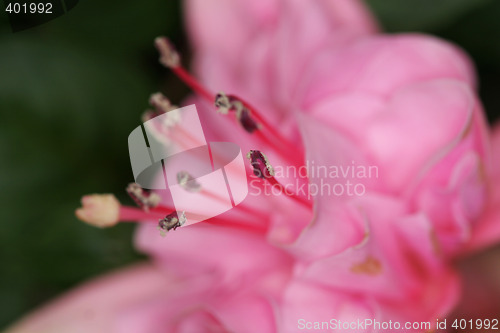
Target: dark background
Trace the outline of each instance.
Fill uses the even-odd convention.
[[[50,22],[22,32],[12,33],[5,12],[0,13],[0,329],[51,298],[89,278],[143,258],[133,250],[131,242],[133,225],[124,225],[102,230],[90,227],[76,220],[74,213],[82,194],[111,192],[116,193],[122,202],[130,202],[123,193],[125,185],[133,180],[128,156],[127,139],[129,132],[140,123],[140,115],[146,108],[150,93],[161,90],[177,103],[189,90],[159,64],[152,40],[159,35],[169,35],[185,54],[190,51],[183,31],[180,1],[83,0],[68,13]],[[369,0],[369,4],[387,32],[413,31],[427,32],[455,42],[467,51],[475,61],[479,73],[480,93],[491,121],[499,116],[500,106],[500,0]]]

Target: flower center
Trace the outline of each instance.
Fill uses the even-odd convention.
[[[248,133],[255,136],[264,144],[284,160],[295,166],[303,165],[304,152],[302,148],[291,142],[283,136],[255,108],[241,98],[220,92],[216,95],[212,93],[182,67],[180,57],[170,42],[165,37],[160,37],[155,40],[155,44],[160,54],[160,63],[169,68],[197,94],[209,102],[214,104],[218,113],[234,116],[234,120]],[[101,227],[113,226],[119,222],[140,221],[158,221],[158,228],[162,235],[183,226],[186,220],[190,218],[190,212],[178,211],[172,206],[161,204],[161,199],[158,194],[145,189],[133,182],[127,186],[126,191],[139,208],[130,207],[121,205],[113,195],[94,195],[82,197],[82,207],[75,212],[80,219],[90,224]],[[161,141],[174,141],[182,147],[190,142],[198,143],[197,139],[181,126],[177,126],[180,120],[176,105],[172,105],[168,99],[159,92],[151,96],[150,103],[154,109],[146,112],[143,116],[143,121],[150,120],[161,114],[168,114],[164,122],[152,129],[155,137]],[[265,155],[260,150],[252,150],[246,155],[250,162],[255,176],[267,182],[286,196],[308,209],[312,209],[312,202],[306,198],[298,195],[290,188],[280,183],[275,177],[274,169]],[[259,233],[265,233],[267,229],[266,216],[255,207],[248,207],[244,202],[234,208],[250,218],[251,224],[219,216],[211,218],[204,223],[240,228]],[[195,192],[213,200],[224,200],[208,189],[201,187],[189,173],[182,171],[177,174],[178,184],[186,191]]]

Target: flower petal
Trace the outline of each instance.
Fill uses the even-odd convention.
[[[249,101],[259,109],[264,111],[274,124],[287,117],[286,110],[290,107],[291,87],[300,82],[302,69],[319,47],[327,40],[338,47],[353,38],[370,34],[376,30],[374,21],[359,0],[331,0],[316,2],[289,0],[255,1],[205,0],[191,0],[186,2],[188,26],[194,41],[195,57],[195,70],[207,86],[212,89],[238,95]]]
[[[210,225],[206,223],[201,223],[181,228],[167,234],[165,238],[160,236],[154,225],[144,224],[137,230],[135,243],[138,249],[153,256],[159,263],[180,276],[195,276],[199,274],[208,272],[217,273],[222,281],[230,285],[243,286],[252,286],[257,279],[263,283],[270,283],[269,292],[277,292],[278,288],[275,283],[280,276],[285,276],[291,268],[291,258],[284,252],[269,245],[261,235],[231,227]],[[264,280],[267,275],[270,280]]]
[[[358,40],[340,50],[335,47],[324,48],[310,61],[310,65],[302,78],[301,83],[302,88],[296,90],[297,99],[301,104],[302,108],[307,109],[325,97],[335,96],[345,92],[358,91],[388,97],[395,91],[408,85],[412,85],[419,82],[440,79],[449,79],[461,81],[473,86],[475,82],[473,68],[470,62],[463,52],[452,45],[436,38],[422,35],[403,34],[392,36],[376,36]]]
[[[315,330],[325,332],[333,328],[341,322],[348,322],[376,318],[377,314],[372,305],[366,300],[361,297],[342,292],[341,290],[332,289],[298,280],[289,285],[284,295],[282,324],[283,328],[283,332],[302,332],[305,330]],[[367,332],[362,329],[358,330],[354,329],[349,332]],[[342,329],[342,326],[336,327]]]
[[[23,319],[4,333],[29,333],[33,332],[46,333],[65,333],[112,332],[118,315],[121,311],[139,304],[145,300],[151,298],[155,299],[163,292],[168,292],[174,279],[148,264],[140,264],[111,274],[86,283],[78,288],[48,304],[44,307]]]
[[[365,241],[340,253],[304,264],[300,270],[296,270],[298,276],[313,283],[374,298],[389,309],[392,304],[398,304],[398,309],[387,310],[387,313],[392,313],[403,318],[412,318],[415,308],[419,308],[418,319],[432,319],[447,312],[457,299],[459,289],[455,274],[447,268],[444,258],[436,251],[436,246],[432,233],[432,225],[425,215],[409,215],[403,202],[392,198],[371,194],[352,201],[354,206],[366,217],[369,226],[368,235]],[[407,307],[400,306],[403,302]],[[334,220],[338,217],[332,216]]]
[[[370,164],[366,157],[350,139],[307,114],[297,113],[297,118],[301,128],[306,151],[306,165],[308,169],[309,181],[307,193],[314,201],[314,216],[312,221],[308,220],[300,222],[289,221],[289,228],[295,242],[285,246],[288,250],[300,256],[304,259],[318,257],[340,251],[359,243],[365,237],[364,224],[358,219],[351,217],[352,213],[340,204],[372,189],[376,179],[376,174],[371,177],[367,174],[360,178],[357,173],[360,168],[365,171],[369,169]],[[334,216],[345,217],[336,219]],[[358,188],[360,193],[356,194]]]

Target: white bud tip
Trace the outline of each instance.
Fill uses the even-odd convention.
[[[113,194],[93,194],[89,195],[83,196],[81,202],[83,207],[76,210],[75,213],[78,219],[91,225],[102,228],[109,227],[116,225],[119,221],[120,203]]]

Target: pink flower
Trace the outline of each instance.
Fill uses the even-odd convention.
[[[124,302],[105,317],[116,332],[200,332],[292,332],[333,320],[348,322],[368,319],[383,322],[432,322],[447,315],[460,298],[460,280],[450,264],[454,257],[497,241],[500,236],[498,134],[492,140],[474,89],[474,73],[467,57],[456,47],[432,37],[408,34],[390,36],[378,34],[373,20],[357,0],[304,1],[300,0],[274,1],[191,0],[186,2],[189,29],[193,38],[195,54],[194,67],[201,81],[197,81],[180,66],[180,57],[162,37],[156,41],[163,62],[199,94],[190,100],[196,103],[208,141],[233,141],[250,153],[253,170],[249,167],[250,195],[240,206],[211,220],[176,230],[180,217],[168,197],[159,197],[134,186],[128,190],[143,210],[105,202],[96,197],[86,197],[78,214],[91,223],[110,225],[120,221],[143,220],[135,236],[138,249],[150,255],[172,287],[158,293]],[[183,126],[174,124],[165,132],[158,131],[175,146],[190,138]],[[156,113],[169,111],[172,107],[161,95],[154,95],[151,101]],[[168,236],[162,239],[151,222],[165,217],[169,220],[159,225]],[[268,184],[281,191],[281,195],[255,195],[263,192]],[[308,178],[292,172],[308,166]],[[213,100],[225,115],[215,115]],[[372,325],[359,331],[379,331]],[[209,89],[231,93],[214,95]],[[416,332],[430,327],[413,327]]]

